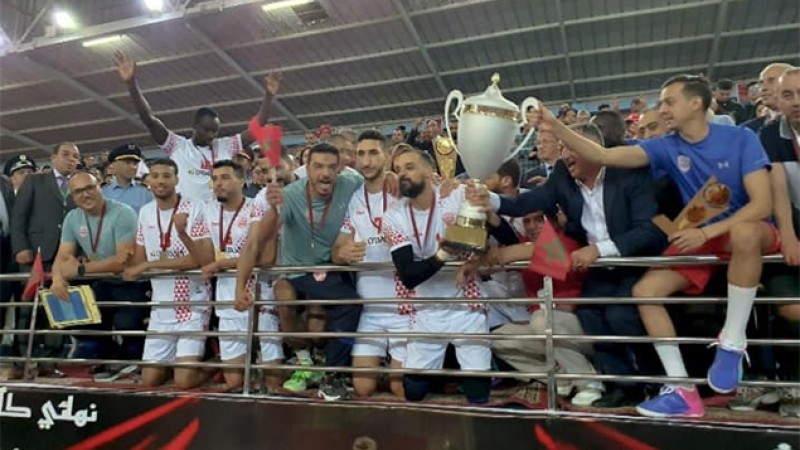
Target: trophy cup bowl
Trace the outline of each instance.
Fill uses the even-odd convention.
[[[459,140],[456,149],[469,176],[478,183],[495,173],[504,162],[512,158],[526,145],[534,130],[529,130],[520,145],[514,148],[514,141],[519,127],[526,123],[525,113],[529,107],[540,108],[540,102],[532,97],[526,98],[519,107],[503,97],[498,86],[500,79],[499,74],[493,74],[492,83],[483,94],[464,99],[461,91],[455,90],[450,93],[446,101],[444,118],[448,135],[453,143],[450,131],[450,109],[452,102],[456,100],[456,108],[453,114],[459,121]],[[448,225],[441,246],[447,252],[453,254],[470,253],[483,254],[486,249],[487,233],[485,227],[486,216],[481,208],[465,203],[459,211],[455,224]]]

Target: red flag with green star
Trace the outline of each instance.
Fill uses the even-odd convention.
[[[566,280],[568,274],[571,266],[571,253],[580,248],[577,242],[563,235],[559,235],[549,220],[545,220],[541,230],[535,242],[535,247],[530,262],[529,270],[562,281]]]

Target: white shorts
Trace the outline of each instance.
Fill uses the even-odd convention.
[[[404,368],[417,369],[442,369],[448,343],[452,343],[456,349],[457,359],[462,370],[489,370],[491,366],[491,353],[489,341],[484,339],[453,339],[447,340],[414,338],[407,341],[407,357],[404,364]],[[417,312],[416,319],[412,323],[412,332],[447,333],[460,334],[475,333],[488,334],[486,316],[483,312],[450,308],[446,309],[421,310]]]
[[[261,362],[275,361],[284,359],[283,345],[281,337],[260,337]],[[258,331],[267,332],[275,332],[279,331],[279,319],[277,310],[272,308],[260,313],[258,319]]]
[[[219,337],[221,358],[224,361],[229,361],[247,354],[247,340],[246,336],[233,337]],[[260,337],[261,357],[261,361],[269,361],[280,360],[284,358],[281,339],[278,337]],[[246,333],[248,328],[248,317],[242,316],[233,318],[219,317],[219,332],[232,332],[234,331]],[[258,321],[258,331],[263,331],[268,332],[275,331],[279,331],[277,314],[273,309],[271,311],[259,314]]]
[[[384,357],[388,353],[394,361],[404,362],[406,358],[406,338],[357,338],[351,353],[353,357]],[[401,315],[396,312],[392,313],[366,311],[361,314],[358,329],[358,333],[400,333],[409,332],[411,328],[411,319],[409,315]]]
[[[202,357],[205,352],[206,336],[164,335],[146,336],[142,360],[145,361],[167,363],[175,362],[176,358],[189,357]],[[165,332],[169,331],[188,332],[198,332],[207,331],[208,315],[196,315],[188,321],[173,323],[163,322],[151,316],[148,327],[148,331],[156,331]]]

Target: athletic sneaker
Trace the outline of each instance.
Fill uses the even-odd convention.
[[[138,373],[140,372],[140,368],[135,365],[129,365],[125,366],[121,365],[112,365],[106,366],[109,370],[96,374],[94,377],[94,381],[100,383],[107,383],[134,377]]]
[[[661,390],[659,395],[638,405],[636,408],[637,412],[643,416],[661,418],[684,417],[702,417],[704,414],[704,407],[702,401],[696,388],[688,388],[676,386],[664,386]]]
[[[295,370],[290,377],[290,378],[283,383],[283,388],[292,392],[298,392],[307,390],[310,385],[318,384],[324,375],[324,373],[319,371]],[[313,366],[314,363],[309,352],[304,350],[296,352],[295,363],[296,365],[305,366]]]
[[[781,400],[781,395],[776,389],[757,387],[741,387],[737,389],[736,398],[731,400],[728,404],[728,408],[734,411],[743,412],[751,412],[756,410],[763,406],[773,406]]]
[[[350,398],[350,393],[349,393],[346,381],[343,376],[335,374],[324,378],[320,385],[318,396],[326,401],[346,400]]]
[[[724,347],[719,341],[710,345],[717,347],[714,360],[708,371],[707,377],[709,386],[716,392],[722,394],[726,394],[734,392],[742,379],[743,373],[743,359],[747,358],[747,353],[743,350],[737,350]]]

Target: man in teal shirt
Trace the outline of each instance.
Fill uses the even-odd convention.
[[[62,235],[52,272],[53,277],[52,290],[57,297],[64,299],[68,296],[68,280],[93,273],[121,273],[134,249],[137,221],[137,216],[131,207],[116,201],[104,198],[98,181],[91,173],[79,172],[69,179],[70,194],[77,207],[67,214],[62,226]],[[115,309],[101,308],[102,324],[99,328],[103,330],[144,330],[143,318],[147,316],[147,308],[128,307]],[[92,285],[97,301],[146,301],[146,292],[141,292],[129,283],[113,279],[97,281]],[[97,345],[97,356],[103,358],[118,358],[137,359],[141,357],[141,337],[125,338],[122,349],[118,348],[111,337],[102,336],[84,339],[83,342],[94,341]]]
[[[364,182],[359,174],[340,174],[339,150],[328,144],[318,144],[309,151],[307,177],[282,188],[276,184],[270,184],[267,189],[267,199],[270,207],[261,223],[259,232],[260,242],[267,242],[280,231],[280,244],[279,261],[281,265],[302,266],[330,264],[331,249],[342,225],[351,196]],[[359,299],[352,277],[346,272],[319,272],[311,274],[293,275],[274,284],[275,300],[290,301],[296,299]],[[308,331],[356,332],[362,305],[338,304],[324,306],[324,314],[320,308],[307,308]],[[331,366],[350,366],[353,338],[343,339],[329,339],[325,348],[325,364]],[[335,374],[326,378],[320,385],[320,396],[332,401],[346,395],[345,386],[340,376]],[[285,307],[279,309],[282,330],[287,332],[302,331],[303,326],[298,322],[295,308]],[[303,389],[310,373],[298,370],[284,387],[293,390]],[[245,286],[252,269],[240,265],[237,277],[237,298],[242,298]],[[299,364],[311,364],[307,349],[296,348]]]

